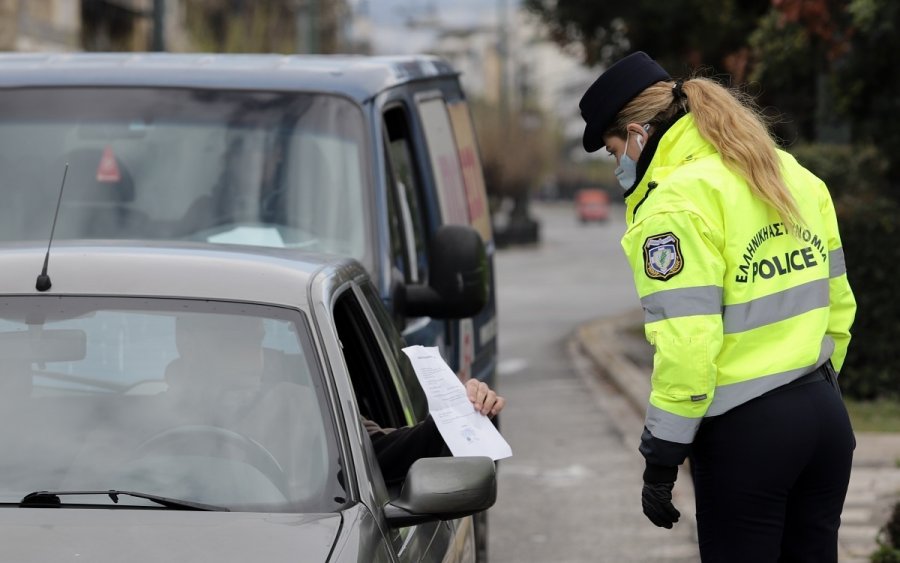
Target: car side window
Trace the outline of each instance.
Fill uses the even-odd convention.
[[[337,300],[334,307],[334,318],[336,330],[341,343],[344,358],[362,416],[384,427],[400,427],[408,424],[401,402],[382,348],[354,291],[345,291]]]
[[[399,378],[396,384],[403,387],[403,392],[415,421],[423,420],[427,416],[428,408],[426,398],[409,359],[402,350],[407,344],[393,323],[390,315],[371,282],[360,285],[360,290],[380,329],[384,335],[392,357],[396,360]]]
[[[404,271],[406,283],[418,283],[426,281],[428,265],[426,223],[421,198],[422,186],[415,164],[415,150],[410,131],[407,114],[402,106],[396,106],[387,110],[384,115],[388,161],[388,168],[392,178],[389,197],[394,200],[397,228],[404,236],[404,258],[408,268]]]

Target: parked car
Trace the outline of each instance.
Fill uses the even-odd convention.
[[[415,423],[425,415],[425,399],[406,358],[398,351],[402,341],[367,272],[354,260],[275,249],[254,249],[184,243],[54,243],[49,256],[49,284],[36,282],[47,247],[23,244],[0,251],[0,440],[6,453],[0,461],[0,535],[6,559],[18,561],[81,559],[96,562],[183,560],[344,562],[474,561],[473,514],[492,505],[496,492],[494,463],[488,458],[425,458],[414,463],[400,491],[386,487],[361,417],[394,427]],[[454,284],[443,296],[446,301],[468,299]],[[466,245],[467,232],[438,235]],[[454,263],[462,274],[471,268],[464,258]]]
[[[599,189],[581,189],[576,194],[575,201],[576,213],[580,222],[585,223],[595,221],[606,221],[609,217],[609,197],[606,191]]]

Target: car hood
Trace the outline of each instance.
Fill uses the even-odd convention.
[[[23,562],[34,561],[112,563],[154,561],[232,562],[263,561],[326,561],[341,525],[341,516],[337,514],[312,515],[209,512],[186,512],[165,510],[79,509],[54,509],[0,508],[0,542],[5,560]]]

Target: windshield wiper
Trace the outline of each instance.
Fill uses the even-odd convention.
[[[141,492],[118,490],[108,490],[104,491],[36,491],[28,494],[19,502],[19,507],[42,508],[59,508],[63,506],[60,497],[65,496],[107,495],[115,504],[119,502],[118,496],[129,496],[149,500],[170,509],[183,510],[212,511],[230,511],[230,508],[183,500],[169,498]]]

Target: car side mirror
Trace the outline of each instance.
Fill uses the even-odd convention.
[[[413,463],[408,472],[399,496],[385,506],[385,516],[390,526],[403,527],[438,520],[450,520],[464,517],[489,509],[496,500],[496,471],[494,462],[488,457],[440,457],[436,458],[422,458]]]
[[[429,248],[429,285],[411,285],[399,288],[395,293],[401,314],[410,317],[427,317],[451,319],[471,317],[479,313],[487,303],[489,290],[488,267],[485,246],[478,232],[469,226],[457,225],[444,225],[436,231]]]

